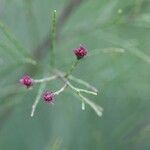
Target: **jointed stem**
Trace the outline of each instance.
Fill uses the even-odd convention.
[[[55,95],[59,95],[60,93],[64,91],[67,86],[67,84],[63,84],[65,85],[59,90],[54,93]]]
[[[76,87],[72,85],[66,77],[67,76],[64,76],[61,72],[57,71],[58,77],[60,77],[63,81],[65,83],[74,91],[80,93],[81,92],[94,95],[97,95],[97,92],[87,90],[79,88]]]
[[[98,91],[96,88],[85,81],[82,80],[71,75],[68,77],[68,78],[73,81],[82,85],[83,85],[88,88],[97,93]]]
[[[50,59],[51,67],[54,67],[55,63],[55,55],[54,50],[55,46],[56,34],[56,10],[54,10],[52,18],[52,22],[51,35],[51,42],[50,53],[51,51],[50,55],[51,61]]]
[[[88,104],[96,113],[100,118],[102,116],[103,108],[93,102],[84,96],[80,93],[78,93],[78,96],[87,104]]]
[[[97,95],[97,89],[95,92],[95,90],[91,88],[93,90],[91,91],[84,89],[79,88],[74,86],[68,79],[68,77],[74,68],[77,64],[79,62],[76,62],[73,66],[71,70],[70,70],[68,74],[65,75],[65,74],[57,70],[55,71],[55,75],[54,75],[50,77],[45,78],[36,80],[34,78],[33,81],[35,83],[42,83],[39,89],[39,91],[37,95],[36,99],[32,107],[31,116],[32,118],[34,114],[34,112],[35,110],[40,98],[42,91],[43,93],[44,86],[43,84],[48,81],[50,81],[58,78],[64,82],[64,84],[58,91],[54,92],[54,95],[58,95],[63,92],[66,88],[67,86],[74,91],[74,94],[79,97],[82,101],[82,110],[86,109],[85,108],[85,103],[89,105],[97,114],[99,116],[103,115],[102,114],[103,109],[98,105],[93,102],[81,94],[84,93],[95,95]],[[81,81],[81,84],[85,85],[85,86],[89,87],[91,86],[87,83],[83,81],[83,84],[82,81],[82,80],[79,79],[79,84]]]
[[[35,110],[37,105],[38,104],[42,93],[46,85],[45,83],[42,83],[39,88],[39,90],[36,98],[34,104],[33,102],[31,113],[31,117],[35,116],[34,115]]]
[[[40,83],[50,81],[55,79],[59,76],[55,75],[54,76],[46,77],[48,78],[39,79],[35,79],[33,80],[35,84],[36,83]]]
[[[6,26],[1,22],[0,23],[0,28],[9,41],[15,46],[18,51],[24,55],[29,55],[30,56],[24,48],[18,41]]]
[[[65,78],[67,78],[73,71],[78,64],[79,62],[79,60],[76,60],[73,64],[68,72],[66,73]]]

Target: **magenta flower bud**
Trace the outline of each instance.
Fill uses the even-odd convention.
[[[46,91],[45,93],[44,91],[43,97],[44,101],[53,103],[53,102],[55,98],[55,94],[51,91]]]
[[[28,88],[32,86],[33,84],[33,80],[30,76],[26,75],[25,75],[20,79],[20,83]]]
[[[82,58],[86,55],[88,51],[87,50],[84,46],[80,45],[80,47],[75,49],[74,52],[74,53],[76,56],[78,60]]]

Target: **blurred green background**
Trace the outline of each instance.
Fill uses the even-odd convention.
[[[0,34],[0,150],[98,150],[150,150],[150,49],[150,0],[0,0],[0,19],[1,23]],[[58,10],[57,11],[58,26],[57,43],[55,48],[57,68],[66,71],[75,59],[71,51],[81,43],[85,44],[89,51],[90,56],[83,60],[74,72],[75,76],[87,81],[98,88],[100,92],[96,97],[90,97],[93,101],[103,107],[104,110],[103,115],[100,119],[91,108],[86,106],[85,112],[81,110],[81,102],[68,90],[57,97],[54,106],[47,105],[41,100],[37,107],[34,118],[30,118],[31,107],[37,94],[38,86],[36,86],[32,89],[28,90],[19,85],[18,81],[25,72],[36,78],[41,78],[45,69],[48,74],[51,70],[49,64],[50,60],[49,49],[49,42],[50,18],[54,9]],[[47,85],[48,89],[57,90],[62,84],[54,81]],[[9,34],[17,39],[17,45],[15,40],[9,37]],[[28,58],[31,58],[37,61],[36,65]]]

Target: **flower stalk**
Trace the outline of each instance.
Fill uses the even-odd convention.
[[[79,60],[76,60],[71,67],[69,71],[68,71],[64,77],[67,78],[70,74],[71,76],[71,74],[78,64],[79,62]]]
[[[54,95],[58,95],[64,91],[66,89],[67,85],[68,84],[64,84],[64,86],[59,90],[54,93]]]
[[[73,81],[86,87],[90,89],[96,93],[99,91],[95,88],[95,87],[91,85],[87,82],[75,77],[71,75],[68,77],[68,78]]]
[[[54,52],[56,37],[56,10],[54,10],[52,18],[52,22],[51,33],[51,39],[50,37],[51,41],[50,54],[50,59],[51,57],[50,61],[51,67],[53,67],[54,69],[55,63],[55,52]]]
[[[78,96],[87,104],[88,104],[96,113],[100,118],[102,116],[103,108],[93,102],[84,96],[80,93],[78,93]]]
[[[42,83],[39,88],[38,93],[36,97],[35,101],[32,106],[31,115],[32,118],[34,115],[35,110],[37,106],[37,104],[38,104],[41,97],[42,93],[45,88],[46,84],[44,83]]]
[[[48,78],[38,79],[34,79],[33,82],[35,83],[39,83],[51,81],[56,79],[57,77],[57,75],[53,75],[55,76],[46,77]]]

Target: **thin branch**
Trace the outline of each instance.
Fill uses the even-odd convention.
[[[32,64],[33,65],[37,65],[37,62],[34,60],[30,58],[26,57],[26,58],[19,59],[20,62],[25,63]]]
[[[8,26],[5,26],[1,21],[0,23],[0,28],[9,41],[16,47],[18,51],[22,53],[24,55],[29,55],[30,56],[26,50],[14,36],[11,32],[7,27]]]
[[[63,74],[57,70],[58,71],[56,71],[58,75],[63,81],[64,82],[74,91],[75,91],[76,94],[74,95],[76,95],[82,99],[82,110],[86,109],[85,108],[84,102],[90,106],[96,113],[99,117],[103,115],[102,114],[103,108],[93,102],[87,98],[82,95],[81,92],[85,92],[85,93],[97,95],[97,93],[91,91],[83,90],[85,89],[80,89],[75,87],[69,82],[67,78],[65,78]]]
[[[33,80],[35,84],[36,83],[40,83],[54,80],[59,76],[55,75],[53,76],[41,79],[35,79]]]
[[[87,98],[85,97],[79,92],[78,95],[83,101],[84,99],[84,102],[93,108],[93,109],[100,118],[102,116],[103,108],[93,102]]]
[[[97,93],[98,91],[96,88],[85,81],[82,80],[71,75],[68,77],[68,78],[73,81],[80,84],[85,86],[93,91]]]
[[[35,110],[37,105],[38,104],[43,91],[46,85],[45,82],[41,84],[39,88],[37,96],[34,103],[33,102],[31,113],[31,117],[35,116],[34,115]]]
[[[59,18],[58,19],[56,27],[57,29],[56,33],[57,37],[55,38],[59,37],[60,32],[64,25],[67,21],[75,9],[77,9],[84,0],[70,0],[70,2],[68,4],[63,10]],[[37,47],[34,51],[34,55],[38,60],[43,58],[47,53],[48,52],[47,49],[51,44],[51,39],[50,41],[49,32],[46,37],[43,39],[41,44],[37,46]],[[46,51],[43,50],[46,49]]]
[[[78,64],[79,62],[79,60],[76,60],[72,65],[69,71],[66,73],[65,78],[66,78],[71,74]]]
[[[34,1],[32,0],[23,0],[23,3],[24,1],[26,11],[25,11],[27,26],[28,24],[28,32],[30,40],[31,43],[30,43],[34,48],[39,41],[40,34],[39,33],[38,27],[37,20],[36,16],[34,12],[34,6],[33,8],[34,4]]]
[[[68,81],[67,82],[68,86],[75,91],[79,93],[81,92],[94,95],[97,95],[97,93],[92,91],[87,90],[79,88],[77,88],[74,86]]]
[[[82,106],[81,104],[82,108],[81,106],[82,110],[85,110],[85,104],[82,100]]]
[[[37,64],[35,60],[31,59],[30,57],[26,57],[19,52],[19,51],[14,48],[11,48],[8,44],[4,43],[0,43],[0,46],[1,50],[5,53],[3,54],[7,54],[7,58],[9,56],[11,58],[15,61],[17,62],[28,63],[34,65],[36,65]]]
[[[87,82],[83,80],[71,75],[67,77],[66,77],[65,73],[55,69],[55,73],[60,77],[65,79],[62,79],[68,81],[64,78],[67,78],[75,82],[85,86],[86,87],[90,89],[95,93],[98,93],[98,89],[97,89],[93,86],[91,85]],[[93,94],[96,95],[98,94]]]
[[[54,50],[55,46],[56,34],[56,10],[54,10],[52,18],[52,24],[51,33],[51,37],[50,35],[51,39],[50,38],[51,42],[50,49],[51,54],[50,52],[50,56],[51,60],[50,58],[51,63],[50,61],[51,65],[51,67],[54,67],[55,63],[55,54]]]
[[[64,84],[64,86],[59,90],[54,93],[54,95],[58,95],[66,89],[67,85],[68,84]]]
[[[64,77],[64,74],[57,70],[56,72],[58,76],[59,77],[73,90],[77,92],[83,92],[88,94],[97,95],[97,92],[95,92],[83,89],[79,88],[78,88],[74,86],[69,82],[67,78]]]

